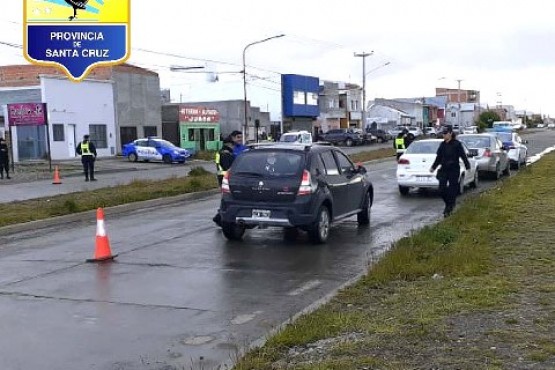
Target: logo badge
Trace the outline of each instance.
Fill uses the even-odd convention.
[[[83,80],[95,67],[121,64],[129,58],[130,52],[130,0],[24,0],[24,57],[33,64],[58,67],[72,80],[78,82]]]

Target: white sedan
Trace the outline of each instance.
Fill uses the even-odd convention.
[[[400,195],[408,195],[410,188],[416,188],[439,189],[439,182],[436,177],[437,173],[430,173],[430,169],[436,158],[436,154],[440,144],[444,140],[436,139],[427,139],[413,142],[399,159],[397,170],[397,179]],[[462,194],[467,186],[478,187],[478,178],[477,163],[473,158],[466,146],[463,144],[464,149],[468,157],[471,166],[470,170],[466,170],[463,161],[460,159],[460,170],[459,192]]]

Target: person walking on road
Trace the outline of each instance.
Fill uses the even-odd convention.
[[[228,137],[223,140],[223,147],[216,155],[215,161],[217,169],[217,175],[219,186],[223,185],[222,184],[223,178],[226,172],[228,171],[232,164],[234,159],[234,144],[230,137]]]
[[[440,167],[437,174],[439,182],[439,189],[444,202],[445,202],[444,216],[447,217],[453,212],[456,204],[456,198],[459,192],[460,168],[459,159],[462,159],[467,170],[471,167],[463,147],[461,143],[456,138],[456,136],[451,126],[445,126],[443,130],[443,141],[438,148],[436,158],[430,169],[431,173],[435,172],[436,168]]]
[[[240,131],[234,130],[230,135],[231,140],[234,144],[234,148],[233,153],[235,158],[240,155],[243,151],[248,150],[247,146],[243,145],[243,133]]]
[[[4,179],[4,170],[6,173],[6,177],[7,179],[11,179],[10,175],[9,174],[9,154],[8,147],[4,139],[0,137],[0,179]]]
[[[221,187],[224,177],[227,172],[231,166],[236,157],[234,153],[237,146],[236,142],[232,138],[233,133],[223,141],[224,146],[216,155],[217,176],[219,185]],[[221,216],[218,209],[217,214],[213,218],[213,222],[220,226],[221,224]],[[239,141],[241,141],[243,137],[239,137]]]
[[[405,151],[408,145],[407,144],[407,136],[408,130],[404,129],[400,132],[399,132],[394,141],[394,148],[396,151],[396,155],[398,161],[399,159]]]
[[[89,135],[84,135],[83,140],[76,148],[77,154],[81,155],[81,163],[82,161],[85,177],[85,181],[96,181],[94,174],[94,163],[96,159],[97,155],[96,147],[93,143],[89,141]]]

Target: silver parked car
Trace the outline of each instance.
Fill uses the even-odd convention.
[[[475,149],[478,155],[473,158],[478,162],[478,170],[481,175],[488,174],[494,175],[495,179],[499,179],[503,174],[510,175],[510,162],[508,153],[504,148],[502,143],[495,135],[489,134],[463,134],[457,136],[457,139],[466,144],[469,149]]]

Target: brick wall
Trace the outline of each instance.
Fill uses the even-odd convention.
[[[65,74],[56,68],[52,67],[31,65],[15,65],[13,66],[0,66],[0,87],[16,87],[35,86],[40,83],[39,75],[60,76],[65,76]],[[156,73],[142,68],[126,64],[113,67],[118,72],[133,74],[157,76]],[[109,80],[112,78],[112,67],[99,67],[94,69],[87,77],[88,79],[105,80]]]

